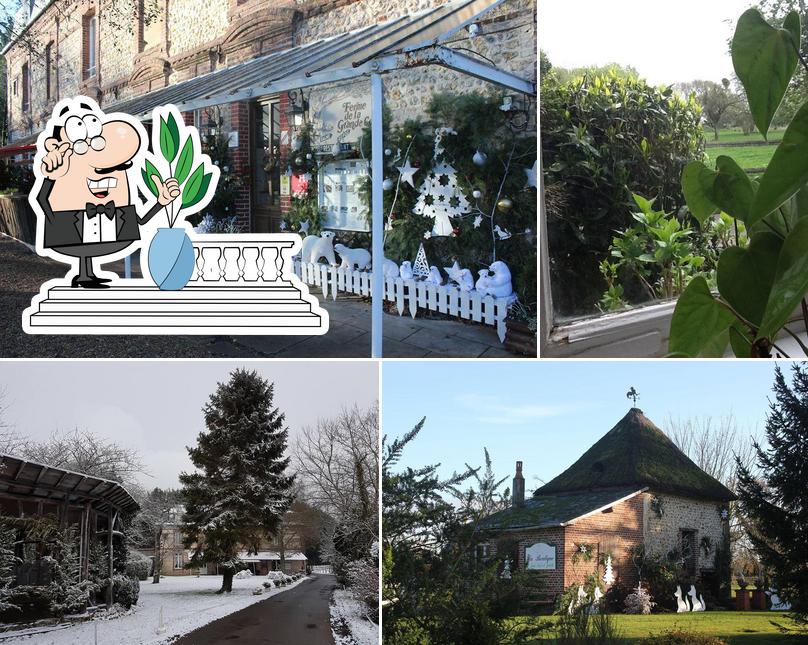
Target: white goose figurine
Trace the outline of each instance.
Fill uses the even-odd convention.
[[[690,607],[687,601],[683,598],[683,594],[681,586],[677,585],[676,592],[673,594],[677,601],[677,613],[685,613],[690,611]]]
[[[688,594],[691,598],[692,610],[694,612],[701,612],[705,611],[706,607],[702,596],[697,597],[697,593],[694,585],[691,585]]]

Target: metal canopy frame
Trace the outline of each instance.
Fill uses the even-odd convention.
[[[383,209],[383,140],[382,119],[384,100],[382,75],[395,71],[435,64],[525,95],[536,96],[536,83],[440,44],[501,4],[504,0],[461,0],[322,40],[268,55],[112,105],[107,109],[126,112],[142,119],[149,117],[155,100],[160,104],[173,103],[182,111],[191,111],[222,104],[255,99],[293,90],[369,77],[371,89],[372,265],[380,268],[383,263],[384,218]],[[383,282],[380,271],[375,271],[371,287],[372,305],[371,357],[382,357]],[[203,88],[211,88],[210,92],[202,92]]]

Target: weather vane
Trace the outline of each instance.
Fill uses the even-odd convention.
[[[636,407],[636,403],[640,396],[633,386],[632,386],[628,392],[626,393],[626,397],[632,399],[633,401],[633,406]]]

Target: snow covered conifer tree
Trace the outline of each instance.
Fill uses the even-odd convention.
[[[189,448],[189,454],[197,472],[180,474],[185,509],[182,530],[185,547],[192,550],[191,567],[208,563],[218,565],[223,574],[222,588],[216,593],[231,592],[233,577],[240,565],[238,550],[257,550],[262,536],[276,534],[293,497],[292,490],[294,476],[286,473],[289,458],[283,456],[286,449],[288,430],[285,426],[285,416],[273,404],[273,385],[253,371],[235,370],[227,383],[220,383],[203,408],[206,430],[199,434],[196,447]]]

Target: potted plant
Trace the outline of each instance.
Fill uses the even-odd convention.
[[[192,277],[195,266],[195,256],[185,223],[185,217],[205,206],[215,189],[219,176],[219,171],[202,152],[196,129],[177,119],[174,106],[166,106],[159,118],[159,124],[152,136],[152,148],[159,151],[162,158],[154,157],[163,170],[164,176],[153,161],[147,157],[141,173],[147,188],[156,198],[159,190],[153,178],[174,177],[180,186],[181,193],[179,198],[165,207],[168,227],[160,227],[149,245],[147,270],[160,290],[178,290],[183,288]]]

